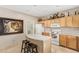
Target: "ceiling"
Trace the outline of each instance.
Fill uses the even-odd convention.
[[[59,11],[61,11],[73,8],[78,7],[78,5],[1,5],[0,7],[6,8],[19,12],[27,14],[33,16],[38,17],[42,17],[55,13]]]

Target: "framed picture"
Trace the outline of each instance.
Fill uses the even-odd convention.
[[[4,18],[0,17],[0,35],[4,35],[11,34],[23,33],[23,20],[19,20],[15,19]]]

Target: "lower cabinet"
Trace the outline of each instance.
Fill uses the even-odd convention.
[[[77,40],[76,36],[67,36],[67,47],[73,49],[77,50]]]
[[[77,39],[77,36],[67,35],[61,35],[59,36],[59,40],[60,44],[59,42],[60,46],[65,46],[63,47],[69,48],[74,50],[78,50],[79,52],[79,36]]]
[[[78,52],[79,50],[79,37],[77,37],[77,42]]]
[[[59,44],[62,46],[66,47],[66,35],[60,35],[59,38]]]

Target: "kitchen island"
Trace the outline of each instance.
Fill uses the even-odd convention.
[[[34,35],[30,34],[26,36],[29,38],[29,41],[37,45],[38,47],[38,52],[41,53],[50,53],[51,51],[51,37],[47,36],[39,35],[34,34],[36,35]]]

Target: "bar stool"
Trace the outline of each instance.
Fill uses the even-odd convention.
[[[30,52],[33,53],[38,53],[37,46],[37,45],[33,43],[29,43],[28,46]]]
[[[24,53],[28,50],[26,50],[28,47],[28,45],[30,41],[26,40],[23,40],[22,43],[21,52],[25,52]]]
[[[27,40],[23,40],[22,43],[21,52],[28,53],[38,53],[37,46],[37,45],[33,43],[29,43],[31,42]]]

